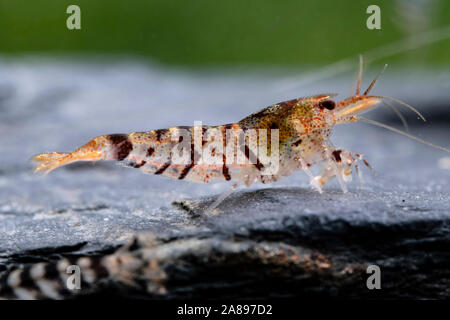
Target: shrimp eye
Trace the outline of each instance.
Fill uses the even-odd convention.
[[[334,109],[336,105],[334,101],[330,100],[324,100],[319,102],[319,106],[321,109],[325,108],[329,110],[333,110]]]

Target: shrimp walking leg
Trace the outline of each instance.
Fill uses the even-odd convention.
[[[363,158],[363,155],[357,153],[353,153],[346,150],[336,149],[331,152],[332,157],[331,157],[326,161],[324,161],[322,165],[322,169],[319,175],[314,178],[316,184],[323,186],[336,177],[341,178],[341,182],[344,183],[352,180],[353,167],[358,175],[360,186],[361,188],[363,184],[363,180],[362,173],[358,164],[358,161],[362,161],[366,167],[367,167],[373,172],[373,170],[369,163]]]
[[[204,213],[207,214],[209,214],[219,205],[236,190],[239,185],[240,184],[235,183],[227,190],[223,193],[210,205],[208,207],[205,211]]]
[[[313,174],[309,169],[305,160],[301,157],[299,157],[299,162],[300,160],[302,170],[309,176],[311,186],[315,188],[319,193],[321,193],[323,192],[320,184],[318,183],[317,182]]]

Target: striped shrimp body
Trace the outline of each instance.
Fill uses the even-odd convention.
[[[216,126],[186,127],[175,127],[144,132],[135,132],[128,134],[113,134],[96,137],[83,146],[70,153],[46,153],[37,155],[33,159],[37,164],[35,171],[43,171],[47,173],[58,167],[77,161],[115,160],[124,166],[139,169],[145,173],[163,175],[180,180],[184,179],[196,182],[207,183],[232,180],[238,184],[244,184],[248,186],[257,181],[264,183],[272,182],[290,174],[299,169],[307,170],[311,166],[328,158],[327,149],[324,145],[332,131],[328,123],[333,120],[322,105],[328,104],[330,95],[320,95],[315,97],[300,98],[273,105],[245,118],[238,123]],[[236,153],[232,161],[227,160],[226,146],[234,132],[246,133],[247,131],[262,129],[268,131],[279,130],[279,169],[273,174],[263,174],[264,165],[259,158],[252,162],[250,157],[255,156],[252,149],[247,145],[239,146],[247,161],[240,164],[236,161]],[[187,136],[187,147],[190,153],[188,163],[177,163],[173,161],[174,153]],[[217,152],[221,161],[216,164],[202,164],[200,159],[206,152],[213,153]],[[224,145],[219,152],[211,146],[217,135]],[[199,130],[200,143],[194,143]],[[183,130],[186,134],[180,139]]]
[[[196,125],[192,127],[181,126],[144,132],[135,132],[128,134],[111,134],[95,138],[83,146],[70,153],[42,153],[32,159],[38,163],[35,170],[47,173],[58,167],[77,161],[115,160],[128,167],[136,168],[146,173],[168,176],[175,179],[206,183],[233,180],[233,189],[242,184],[249,186],[256,182],[267,183],[276,181],[301,169],[309,176],[311,185],[320,192],[325,184],[336,177],[343,191],[347,191],[346,182],[350,180],[354,169],[360,174],[358,161],[362,160],[365,165],[370,167],[360,154],[335,148],[329,139],[333,126],[338,124],[362,121],[396,132],[450,153],[448,149],[431,144],[402,131],[362,117],[360,113],[370,110],[381,102],[397,113],[401,114],[387,101],[394,102],[415,112],[424,120],[423,116],[412,107],[403,102],[389,97],[369,95],[383,69],[364,93],[360,94],[362,66],[361,60],[357,87],[355,95],[340,101],[331,100],[336,94],[325,94],[295,99],[279,103],[260,110],[236,123],[216,126]],[[309,167],[319,164],[323,168],[319,175],[314,176]],[[212,206],[218,205],[225,197],[221,196]],[[237,161],[240,154],[246,161]],[[261,150],[261,142],[265,142]]]

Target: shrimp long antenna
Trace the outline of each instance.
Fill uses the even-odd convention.
[[[373,80],[369,86],[364,93],[363,96],[366,96],[374,86],[378,79],[384,72],[386,69],[388,65],[389,64],[385,64],[383,68],[382,69]]]
[[[358,75],[357,86],[355,95],[358,96],[360,94],[362,78],[363,66],[363,57],[360,53],[359,58],[359,71]]]
[[[394,106],[386,101],[382,100],[381,102],[397,115],[398,117],[401,121],[405,130],[409,131],[409,128],[406,120],[399,110]]]
[[[441,28],[437,28],[430,31],[427,31],[407,37],[401,40],[377,47],[364,53],[366,64],[388,57],[422,47],[426,45],[436,43],[450,38],[450,24]],[[300,76],[293,76],[287,77],[278,81],[274,82],[275,90],[284,92],[326,79],[352,69],[354,66],[354,62],[355,56],[351,56],[339,61],[338,61],[314,71]]]
[[[386,99],[399,104],[409,109],[415,113],[425,122],[426,122],[426,120],[422,114],[416,109],[410,105],[404,102],[397,99],[385,96],[376,95],[372,95],[368,97],[372,97],[382,99]]]
[[[429,146],[443,151],[450,152],[450,149],[436,145],[421,139],[410,134],[402,131],[393,127],[387,125],[370,119],[365,118],[361,116],[357,116],[356,119],[374,125],[374,126],[378,126],[397,133],[403,135],[412,139],[420,142]]]

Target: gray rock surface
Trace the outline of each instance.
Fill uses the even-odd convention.
[[[52,261],[63,256],[106,256],[139,233],[152,233],[157,240],[151,251],[161,263],[164,274],[164,294],[143,290],[133,293],[139,296],[164,298],[179,297],[247,297],[323,295],[327,296],[392,298],[397,297],[449,298],[450,199],[449,194],[450,171],[442,167],[449,155],[398,135],[362,124],[347,125],[335,128],[332,140],[336,146],[364,154],[377,173],[375,177],[363,169],[365,183],[361,189],[357,180],[351,183],[347,195],[341,192],[336,182],[330,183],[322,195],[311,190],[306,176],[300,172],[277,183],[238,190],[211,215],[203,215],[202,211],[216,196],[228,188],[228,184],[202,185],[155,176],[142,175],[139,171],[116,166],[112,163],[76,164],[59,169],[44,177],[33,175],[28,159],[38,152],[69,151],[98,135],[148,130],[178,125],[192,125],[195,119],[210,124],[234,122],[265,106],[290,98],[325,92],[350,92],[351,77],[328,79],[283,92],[277,84],[282,83],[280,73],[269,74],[253,71],[239,72],[207,72],[175,71],[141,63],[44,61],[33,60],[0,60],[0,271],[6,271],[21,263]],[[395,70],[381,79],[374,92],[402,99],[416,106],[432,120],[424,124],[411,116],[411,132],[436,144],[449,146],[450,73],[444,70],[432,73],[409,73],[405,81],[403,70]],[[366,268],[370,263],[379,265],[383,273],[383,289],[376,293],[365,288]],[[378,110],[370,117],[396,124],[387,111]],[[128,293],[121,287],[115,294]]]

